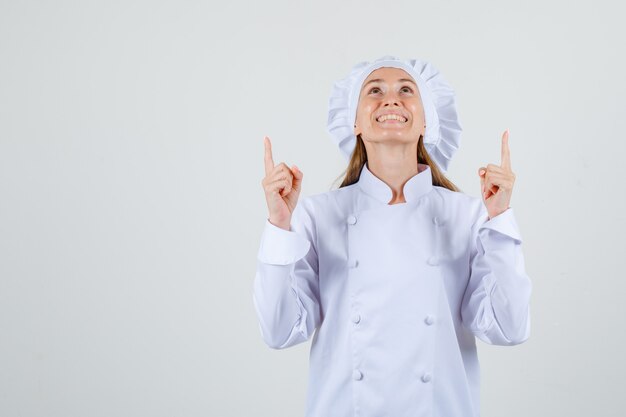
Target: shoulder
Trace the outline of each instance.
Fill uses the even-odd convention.
[[[356,183],[340,188],[308,195],[300,198],[300,202],[298,204],[302,203],[305,207],[312,212],[321,212],[334,209],[335,208],[344,207],[347,203],[353,200],[357,185]]]
[[[467,220],[473,223],[474,222],[481,217],[486,210],[483,202],[481,198],[470,195],[460,191],[453,191],[441,186],[433,186],[433,192],[439,196],[442,204],[440,210],[444,212],[450,217],[457,220]]]
[[[466,207],[475,206],[482,202],[480,198],[472,196],[461,191],[453,191],[441,186],[433,186],[433,190],[441,196],[448,204],[452,204],[461,205]]]

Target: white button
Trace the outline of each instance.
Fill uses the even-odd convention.
[[[427,262],[428,264],[433,266],[438,264],[439,263],[437,257],[433,256],[432,256],[428,258]]]
[[[426,383],[432,380],[430,379],[432,378],[430,374],[428,373],[424,373],[421,379],[422,379],[422,381]]]
[[[347,222],[352,225],[354,225],[356,223],[357,219],[354,215],[350,215],[347,219]]]
[[[427,315],[424,320],[426,324],[430,326],[431,325],[434,323],[434,317],[430,315]]]
[[[358,314],[354,314],[352,317],[352,321],[355,323],[359,323],[361,319],[361,316]]]
[[[354,370],[353,375],[354,380],[361,380],[363,376],[361,372],[358,370]]]
[[[354,268],[358,266],[358,260],[356,259],[351,259],[349,262],[349,266],[352,268]]]
[[[433,219],[432,219],[434,224],[439,225],[440,223],[439,219],[437,218],[439,217],[433,217]]]

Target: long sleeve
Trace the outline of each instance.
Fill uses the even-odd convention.
[[[463,325],[484,342],[494,345],[517,345],[527,340],[530,334],[530,299],[532,284],[525,270],[521,236],[511,207],[489,220],[485,206],[481,202],[481,208],[472,226],[470,248],[470,278],[463,297],[461,312]]]
[[[263,340],[270,348],[283,349],[307,341],[320,323],[320,313],[317,252],[315,247],[316,237],[314,222],[307,199],[303,198],[294,210],[289,231],[279,228],[266,220],[257,257],[257,269],[254,281],[253,301],[259,322],[259,326]]]

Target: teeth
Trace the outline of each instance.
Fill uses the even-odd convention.
[[[379,117],[376,121],[383,122],[390,119],[394,120],[398,120],[402,122],[406,122],[408,120],[407,119],[399,115],[391,114],[387,114],[389,115],[384,115]]]

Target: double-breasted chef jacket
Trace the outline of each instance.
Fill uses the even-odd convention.
[[[529,338],[531,282],[525,271],[520,232],[511,207],[490,219],[482,199],[434,185],[429,165],[418,164],[418,173],[406,182],[403,189],[406,202],[389,205],[393,192],[387,184],[370,172],[366,163],[362,168],[358,182],[338,189],[301,198],[293,212],[289,232],[266,221],[261,239],[253,288],[253,299],[262,338],[270,348],[283,349],[312,339],[306,409],[306,417],[458,417],[479,416],[479,391],[480,373],[475,337],[491,345],[517,345]]]

